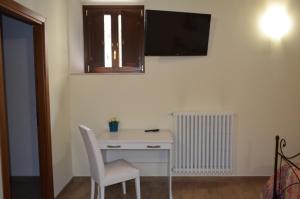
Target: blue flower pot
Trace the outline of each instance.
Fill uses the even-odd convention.
[[[119,122],[109,122],[109,128],[110,132],[118,132],[118,126]]]

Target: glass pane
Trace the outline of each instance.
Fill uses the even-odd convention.
[[[122,42],[123,44],[122,39],[122,16],[120,15],[118,15],[118,36],[119,50],[118,48],[119,52],[119,67],[122,67]]]
[[[111,27],[111,15],[104,15],[104,44],[105,50],[104,54],[105,58],[105,67],[109,68],[112,67],[112,48],[111,43],[112,45]]]

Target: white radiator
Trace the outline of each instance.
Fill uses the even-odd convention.
[[[230,113],[215,113],[211,114],[203,113],[194,113],[191,112],[187,113],[173,113],[174,120],[175,144],[174,172],[178,174],[192,174],[208,176],[224,175],[228,175],[232,173],[233,161],[233,121],[234,115]]]

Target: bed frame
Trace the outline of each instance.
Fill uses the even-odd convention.
[[[300,186],[300,175],[299,177],[295,171],[300,170],[299,165],[298,166],[292,161],[298,157],[300,157],[300,153],[296,154],[292,156],[286,156],[283,151],[287,144],[286,140],[277,136],[276,135],[276,140],[275,159],[274,175],[273,192],[273,199],[280,199],[281,195],[289,188],[296,185]],[[293,172],[296,177],[298,182],[285,186],[287,187],[282,187],[281,184],[281,169],[283,165],[288,165],[288,166]],[[278,171],[278,167],[279,169],[279,174]],[[276,189],[278,188],[279,190]]]

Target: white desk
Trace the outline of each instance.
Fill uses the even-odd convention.
[[[138,150],[168,150],[168,166],[169,188],[169,199],[172,199],[172,151],[173,137],[171,132],[166,130],[161,130],[160,132],[156,132],[146,133],[142,130],[124,130],[117,133],[102,132],[98,137],[99,146],[101,150],[127,150],[131,149]]]

